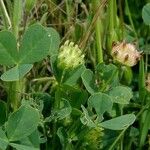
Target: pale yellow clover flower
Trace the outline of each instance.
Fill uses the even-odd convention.
[[[72,42],[71,43],[68,39],[64,44],[64,45],[61,46],[60,49],[58,56],[58,67],[59,67],[63,69],[73,69],[79,66],[79,65],[84,64],[84,54],[82,54],[82,52],[80,48]]]

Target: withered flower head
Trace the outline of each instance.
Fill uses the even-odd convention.
[[[137,64],[137,62],[140,60],[141,54],[139,51],[138,52],[135,45],[130,43],[127,43],[123,41],[123,42],[114,43],[112,47],[112,49],[111,54],[114,59],[115,60],[121,63],[122,64],[127,65],[125,66],[129,66],[131,67]]]

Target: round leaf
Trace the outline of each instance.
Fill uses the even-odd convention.
[[[19,63],[27,64],[31,64],[35,62],[37,62],[41,60],[46,57],[49,53],[49,52],[51,45],[52,44],[56,44],[58,43],[53,43],[53,36],[50,31],[46,30],[47,29],[38,24],[33,24],[35,25],[30,26],[26,32],[25,33],[23,37],[23,38],[19,53],[20,61]]]
[[[113,102],[121,104],[128,104],[130,100],[133,96],[131,89],[127,87],[121,86],[116,86],[118,87],[113,87],[111,91],[109,91],[109,94],[112,99]]]
[[[11,114],[8,120],[8,123],[6,129],[9,141],[16,141],[22,139],[20,138],[24,138],[30,135],[32,135],[30,134],[34,132],[33,131],[37,128],[39,121],[39,115],[38,111],[33,108],[29,106],[24,106],[26,105],[22,106],[15,112]]]
[[[88,102],[88,106],[94,108],[97,114],[97,115],[102,116],[104,112],[107,112],[105,111],[109,112],[111,111],[113,104],[111,98],[112,97],[110,97],[106,94],[102,93],[98,92],[100,93],[93,94],[93,95],[89,97]]]
[[[0,64],[3,65],[9,65],[7,66],[17,64],[18,58],[17,43],[15,37],[11,32],[5,31],[1,31],[0,34]]]
[[[142,17],[144,21],[144,22],[146,25],[150,25],[150,3],[149,3],[145,5],[142,10]]]

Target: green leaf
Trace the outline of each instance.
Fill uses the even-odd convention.
[[[28,13],[29,12],[30,12],[34,6],[36,4],[37,0],[26,0],[25,3],[25,7]]]
[[[145,5],[142,10],[142,17],[144,21],[144,22],[146,25],[150,25],[150,3],[149,3]]]
[[[11,146],[17,150],[41,150],[38,148],[36,148],[25,145],[18,144],[14,143],[10,143]]]
[[[22,139],[20,138],[24,138],[30,135],[32,135],[30,134],[34,132],[33,131],[37,128],[39,121],[39,115],[38,111],[33,108],[29,106],[24,106],[26,105],[22,106],[16,111],[17,112],[12,113],[8,119],[8,121],[6,129],[9,140],[10,141],[16,141]]]
[[[20,144],[23,145],[27,145],[35,148],[39,148],[40,146],[40,139],[38,130],[36,129],[31,135],[27,137],[20,140]]]
[[[1,31],[0,34],[0,64],[3,65],[7,65],[7,66],[16,64],[18,60],[17,42],[16,41],[15,37],[11,32],[5,31]]]
[[[12,68],[1,75],[1,79],[4,81],[17,81],[24,77],[24,75],[25,75],[30,71],[33,66],[32,64],[20,64],[18,67],[18,65]]]
[[[61,127],[57,130],[57,134],[60,140],[60,142],[64,150],[66,143],[67,145],[68,140],[67,139],[68,137],[66,132],[64,128],[62,127]]]
[[[80,119],[82,123],[83,124],[90,127],[96,127],[96,125],[93,121],[89,115],[89,114],[86,108],[82,105],[81,104],[82,111],[83,109],[83,114]]]
[[[23,38],[21,46],[19,52],[20,61],[19,63],[27,64],[31,64],[35,62],[37,62],[41,60],[47,56],[50,48],[50,46],[52,43],[53,42],[51,33],[46,30],[45,28],[38,24],[33,24],[35,25],[30,26],[27,30],[23,36]],[[57,44],[56,42],[55,44]]]
[[[61,89],[62,89],[62,93],[61,97],[64,97],[66,100],[67,98],[70,104],[73,108],[77,108],[80,109],[81,107],[81,103],[83,106],[86,102],[88,98],[88,94],[85,90],[81,89],[66,85],[63,85]]]
[[[78,80],[81,76],[81,75],[85,69],[85,66],[83,65],[80,66],[71,71],[67,72],[65,76],[64,83],[65,84],[72,86],[76,85],[76,84]]]
[[[5,113],[7,112],[6,103],[2,101],[0,101],[0,126],[1,126],[5,123],[7,114]]]
[[[57,31],[53,28],[49,27],[48,29],[47,27],[47,31],[49,34],[50,36],[51,34],[50,38],[51,36],[49,43],[50,44],[49,53],[50,56],[58,54],[58,52],[60,41],[60,37]]]
[[[129,104],[130,99],[134,96],[133,95],[131,89],[128,87],[120,86],[116,86],[118,87],[113,87],[109,92],[110,97],[111,97],[113,102],[121,104]]]
[[[82,81],[85,87],[90,94],[93,94],[98,91],[98,90],[95,84],[95,80],[94,75],[92,71],[88,69],[86,69],[82,74],[82,76],[81,74]]]
[[[115,86],[119,84],[118,72],[118,68],[114,65],[112,64],[106,65],[103,63],[99,64],[98,64],[96,68],[96,70],[101,80],[104,81],[106,87],[106,85],[112,86]]]
[[[103,115],[106,111],[109,112],[111,111],[113,104],[111,98],[111,97],[106,94],[99,92],[100,93],[96,93],[89,97],[88,102],[89,109],[90,108],[94,108],[97,114],[100,118],[101,119],[104,119],[102,118],[103,116]]]
[[[5,150],[7,147],[9,142],[5,134],[5,133],[2,129],[1,127],[0,129],[0,148],[1,150]]]
[[[100,125],[105,128],[113,130],[122,130],[133,124],[136,118],[134,114],[125,114],[127,115],[123,115],[112,119],[107,121],[102,122]]]
[[[71,114],[72,110],[72,108],[68,100],[67,100],[63,98],[61,102],[60,101],[60,106],[59,110],[57,110],[55,111],[56,115],[56,118],[60,119],[59,120],[63,119],[67,117]]]

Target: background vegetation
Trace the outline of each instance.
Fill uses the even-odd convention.
[[[150,149],[150,140],[149,136],[150,122],[150,87],[149,64],[150,36],[150,0],[45,0],[0,0],[0,71],[1,75],[0,88],[0,149],[4,150],[6,149],[10,150],[14,149],[21,150],[55,150],[59,149],[68,150],[97,150],[101,149],[112,150]],[[127,53],[128,57],[122,58],[115,57],[112,53],[113,48],[117,43],[131,44],[135,51],[140,55],[136,60],[134,54],[129,47]],[[134,65],[129,65],[134,58],[136,61]],[[124,48],[119,46],[118,52],[122,52]]]

